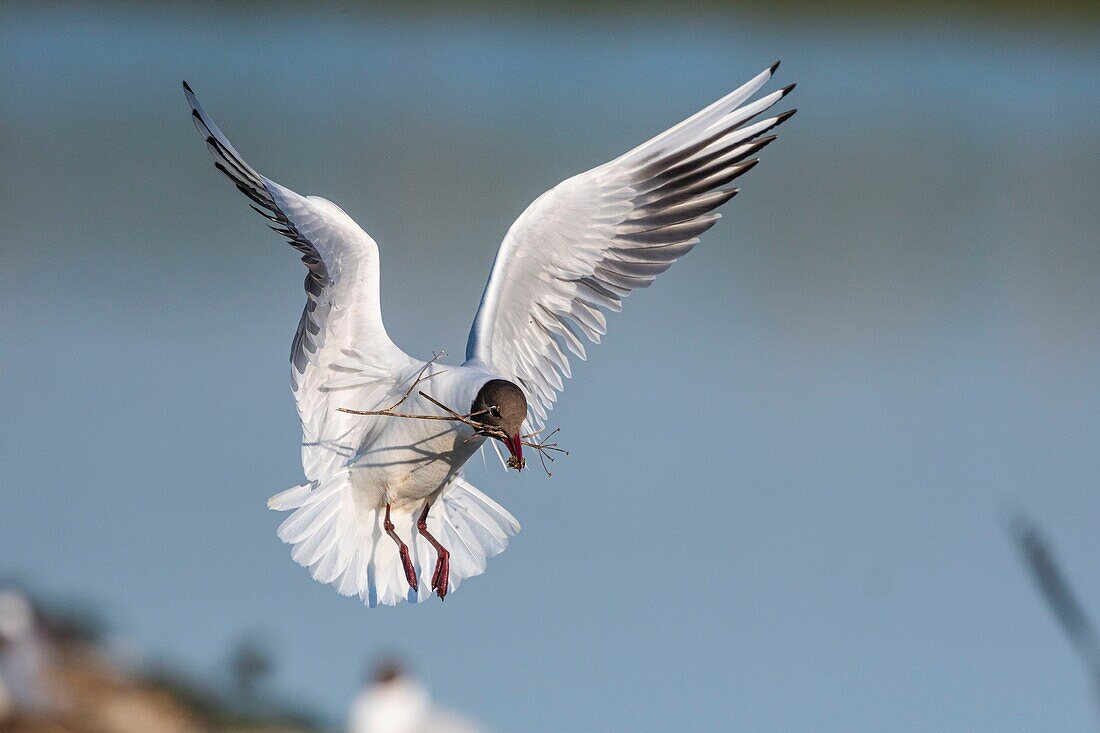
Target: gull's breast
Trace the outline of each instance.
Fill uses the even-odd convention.
[[[483,442],[484,438],[474,435],[473,430],[463,424],[394,418],[392,423],[378,435],[371,445],[363,447],[351,465],[354,483],[367,495],[374,497],[379,507],[389,502],[398,510],[417,506],[448,483]]]

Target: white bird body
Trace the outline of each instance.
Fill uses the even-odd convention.
[[[417,680],[401,674],[394,679],[373,684],[362,691],[353,703],[349,718],[348,733],[482,733],[482,728],[452,712],[438,708],[433,703],[426,689]]]
[[[473,428],[464,423],[383,417],[375,417],[376,423],[349,463],[351,482],[366,507],[381,509],[389,502],[395,511],[412,512],[422,507],[424,502],[447,486],[484,441],[486,437],[476,434]],[[422,396],[421,391],[466,413],[481,386],[495,376],[474,368],[455,366],[439,367],[425,362],[406,372],[396,384],[406,388],[416,382],[416,388],[399,404],[402,412],[421,415],[438,414],[438,407]],[[370,402],[362,406],[349,403],[346,407],[367,410],[378,410],[389,405]],[[402,391],[392,396],[391,405],[402,399]]]
[[[424,729],[424,721],[430,715],[431,705],[427,692],[422,686],[410,680],[396,680],[383,686],[364,691],[356,701],[352,711],[349,729],[349,733],[418,733]]]
[[[511,514],[464,480],[460,470],[486,439],[464,423],[348,413],[340,409],[373,412],[395,407],[405,414],[446,415],[426,394],[459,413],[468,413],[475,398],[490,380],[505,380],[526,402],[522,433],[540,429],[571,371],[569,355],[585,359],[584,339],[598,344],[606,328],[606,312],[617,311],[630,291],[645,287],[699,242],[698,237],[721,217],[713,210],[733,197],[738,189],[721,188],[757,164],[752,156],[776,137],[762,137],[794,112],[752,120],[785,96],[794,85],[747,102],[771,77],[778,63],[693,116],[612,161],[564,181],[535,200],[510,228],[500,247],[469,336],[465,365],[453,366],[412,358],[393,344],[383,325],[379,294],[379,254],[376,242],[336,205],[320,197],[300,195],[259,174],[244,161],[184,84],[196,125],[221,169],[304,257],[307,301],[292,347],[292,387],[303,429],[302,459],[306,482],[271,498],[270,508],[293,512],[279,528],[279,537],[293,546],[292,557],[317,579],[373,605],[422,600],[434,589],[442,597],[466,578],[484,572],[486,559],[501,552],[520,526]],[[445,551],[449,550],[450,567],[440,575]]]
[[[329,409],[323,413],[330,421],[320,433],[344,435],[344,441],[304,440],[303,459],[318,478],[273,497],[268,506],[280,510],[296,510],[279,529],[280,538],[295,546],[292,556],[323,582],[333,582],[342,593],[361,595],[367,603],[394,603],[431,594],[428,570],[436,558],[427,540],[416,532],[416,521],[427,501],[433,509],[427,519],[429,532],[445,543],[452,553],[448,591],[456,588],[462,579],[483,572],[486,558],[505,549],[507,538],[520,529],[512,515],[462,479],[461,468],[487,439],[465,423],[382,416],[360,416]],[[402,413],[419,415],[444,414],[421,393],[466,412],[481,386],[495,377],[479,368],[412,361],[391,374],[381,377],[344,359],[332,371],[336,376],[319,390],[330,395],[331,406],[373,412],[397,405]],[[397,535],[408,546],[419,584],[415,591],[407,586],[397,545],[384,539],[387,506]],[[340,423],[335,432],[331,420]]]

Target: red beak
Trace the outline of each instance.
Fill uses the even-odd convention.
[[[503,440],[512,458],[508,462],[509,466],[521,471],[525,464],[522,454],[522,441],[519,434],[516,434],[511,437]]]

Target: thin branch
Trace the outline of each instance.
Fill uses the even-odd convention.
[[[421,381],[423,381],[425,373],[431,366],[434,363],[445,355],[445,351],[441,350],[438,352],[433,352],[433,357],[423,365],[416,378],[398,401],[389,407],[388,410],[393,410],[402,404]],[[437,372],[432,375],[444,373],[445,371]]]
[[[474,427],[478,427],[482,424],[471,420],[472,416],[476,414],[482,414],[489,411],[491,408],[475,413],[470,413],[466,415],[461,415],[456,411],[422,391],[418,391],[418,394],[450,414],[453,419],[463,422]]]
[[[381,410],[359,410],[348,408],[336,408],[340,412],[362,416],[374,416],[462,423],[474,429],[475,434],[504,441],[510,437],[501,428],[477,421],[476,417],[491,412],[491,408],[465,414],[460,413],[421,390],[417,390],[419,395],[444,411],[446,415],[432,415],[397,412],[396,408],[405,402],[420,382],[424,380],[424,374],[433,363],[443,356],[442,350],[425,364],[410,387],[399,400],[389,407]],[[530,439],[537,437],[541,430],[521,436],[520,444],[529,447],[538,452],[543,469],[548,476],[552,475],[547,466],[547,461],[554,462],[553,452],[569,455],[568,451],[559,447],[557,442],[549,442],[545,439],[537,442]],[[507,467],[522,470],[524,462],[512,455],[506,462]],[[547,436],[547,439],[558,433],[560,429],[556,428]]]

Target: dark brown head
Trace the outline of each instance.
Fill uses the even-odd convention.
[[[522,455],[522,424],[527,415],[527,402],[521,389],[512,382],[501,379],[494,379],[485,383],[479,391],[471,406],[471,412],[474,420],[502,430],[507,437],[502,439],[512,457],[508,464],[519,469],[523,469],[524,461]]]
[[[392,659],[388,659],[376,666],[372,675],[375,683],[380,685],[390,683],[398,679],[404,675],[404,670],[401,664]]]

